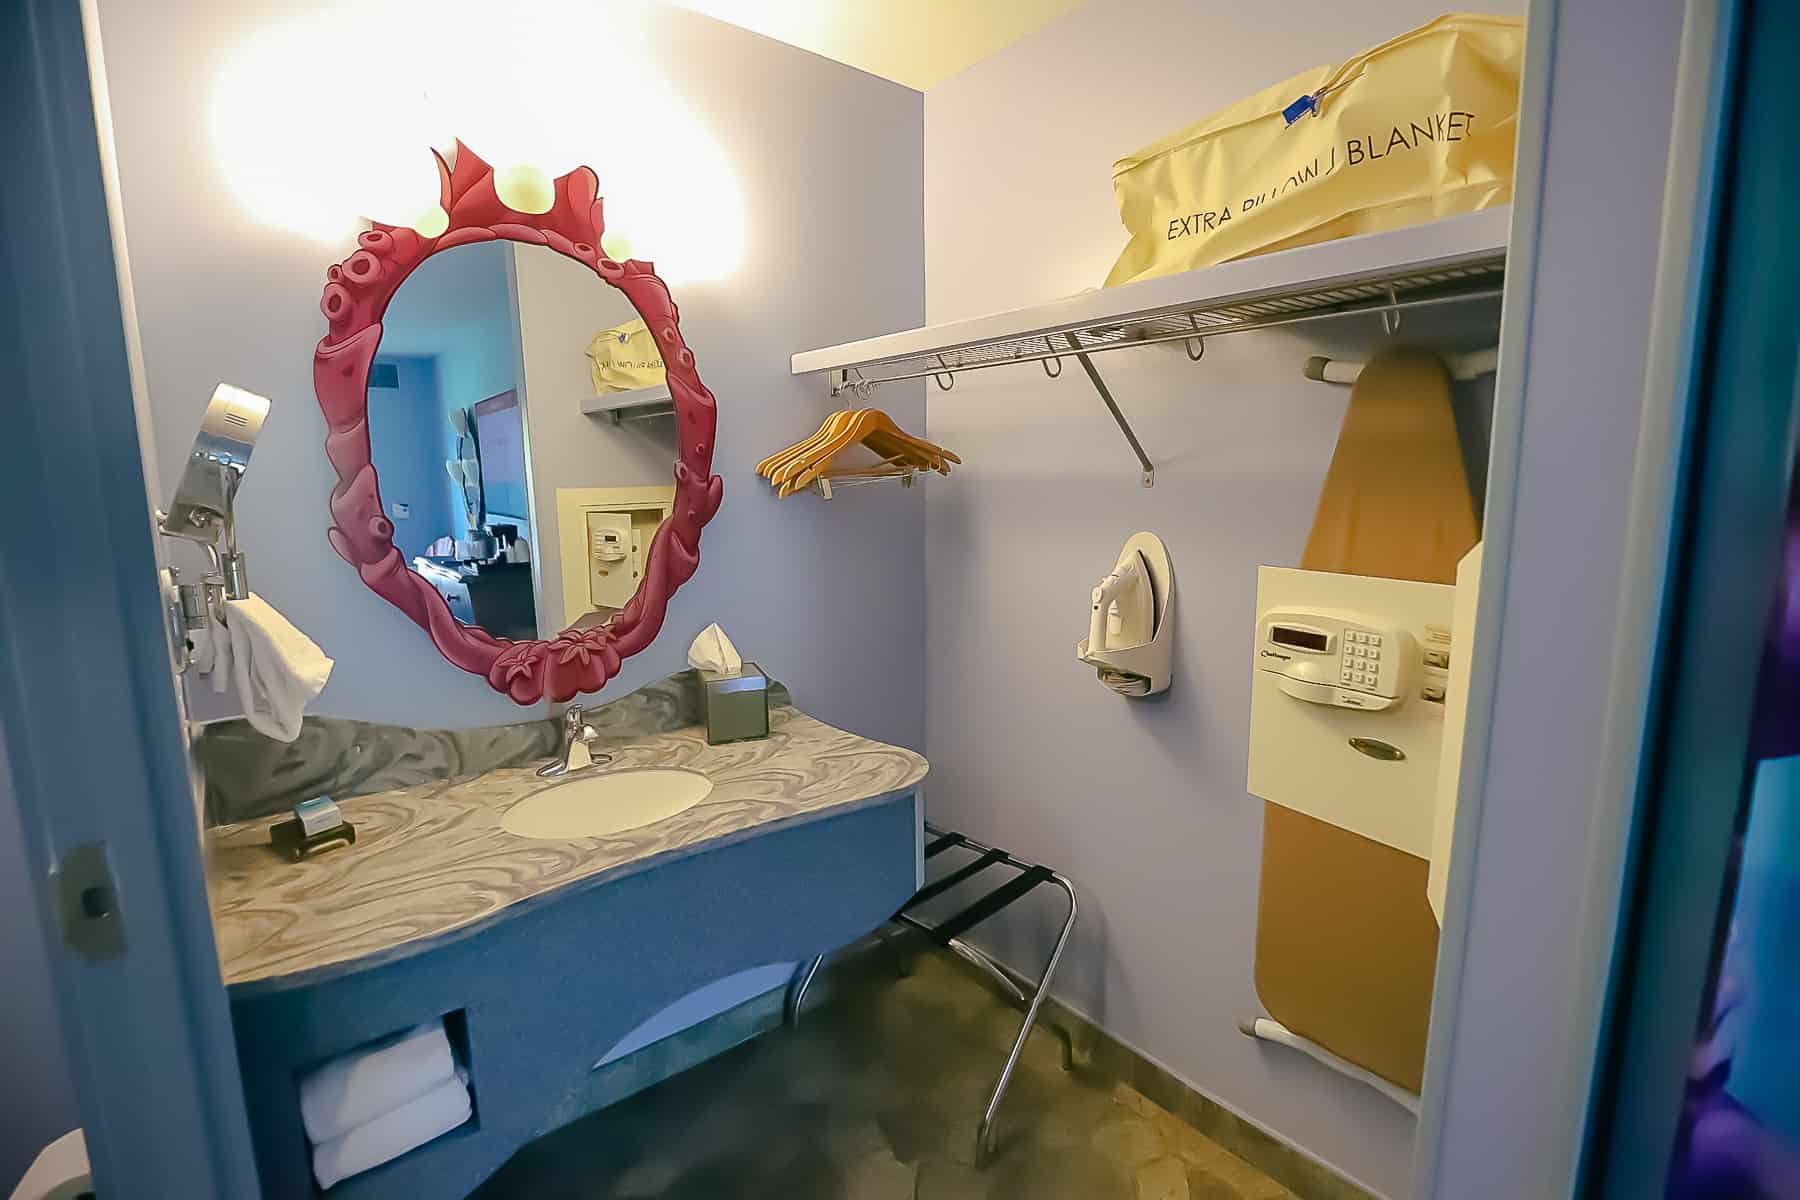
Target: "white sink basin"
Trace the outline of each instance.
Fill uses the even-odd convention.
[[[703,801],[714,788],[710,778],[685,769],[645,768],[598,772],[547,787],[520,800],[503,814],[500,827],[517,836],[541,839],[566,839],[605,836],[647,825],[677,814]]]

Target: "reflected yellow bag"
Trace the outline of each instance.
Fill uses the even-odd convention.
[[[660,386],[666,382],[664,363],[660,352],[645,322],[637,319],[613,328],[600,331],[591,339],[586,352],[591,361],[591,373],[596,395],[603,397],[611,393]]]
[[[1451,13],[1335,67],[1321,66],[1253,96],[1114,164],[1115,193],[1130,240],[1107,278],[1107,287],[1253,255],[1510,203],[1524,30],[1522,19]]]

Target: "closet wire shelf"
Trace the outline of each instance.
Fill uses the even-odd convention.
[[[1223,334],[1367,315],[1379,315],[1388,334],[1397,334],[1407,312],[1500,298],[1504,286],[1504,251],[1491,257],[1455,265],[1408,270],[1325,286],[1301,288],[1240,300],[1176,305],[1137,314],[1051,328],[928,352],[885,357],[829,373],[832,396],[849,391],[866,398],[878,385],[930,377],[942,391],[952,390],[957,373],[1037,362],[1051,379],[1060,377],[1065,357],[1077,359],[1140,462],[1145,488],[1154,485],[1154,466],[1089,357],[1104,351],[1182,342],[1191,361],[1203,359],[1206,339]]]

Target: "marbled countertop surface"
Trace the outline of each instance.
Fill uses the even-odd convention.
[[[615,759],[599,771],[638,767],[684,767],[708,775],[715,788],[702,803],[664,820],[611,836],[562,840],[525,839],[502,831],[499,819],[511,804],[555,782],[537,778],[533,767],[503,768],[478,777],[406,787],[343,801],[340,806],[357,831],[355,846],[329,848],[296,865],[269,847],[270,817],[220,826],[212,830],[208,885],[222,969],[227,985],[292,981],[290,977],[390,959],[495,916],[506,908],[576,883],[647,868],[662,860],[763,827],[829,815],[911,789],[927,774],[926,760],[912,751],[861,738],[787,707],[771,711],[771,735],[764,740],[709,747],[698,725],[605,744]]]

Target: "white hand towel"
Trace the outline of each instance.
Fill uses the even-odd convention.
[[[214,687],[228,669],[250,724],[265,735],[284,742],[293,742],[299,735],[304,707],[321,692],[334,664],[314,642],[253,592],[247,599],[226,602],[227,638],[215,638]]]
[[[303,1122],[309,1140],[315,1144],[326,1143],[425,1094],[455,1077],[455,1062],[442,1022],[431,1022],[383,1044],[349,1053],[326,1063],[300,1079],[300,1099]]]
[[[323,1190],[341,1180],[383,1164],[429,1142],[468,1121],[473,1110],[466,1083],[454,1077],[424,1095],[337,1138],[315,1147],[312,1158],[315,1177]]]

